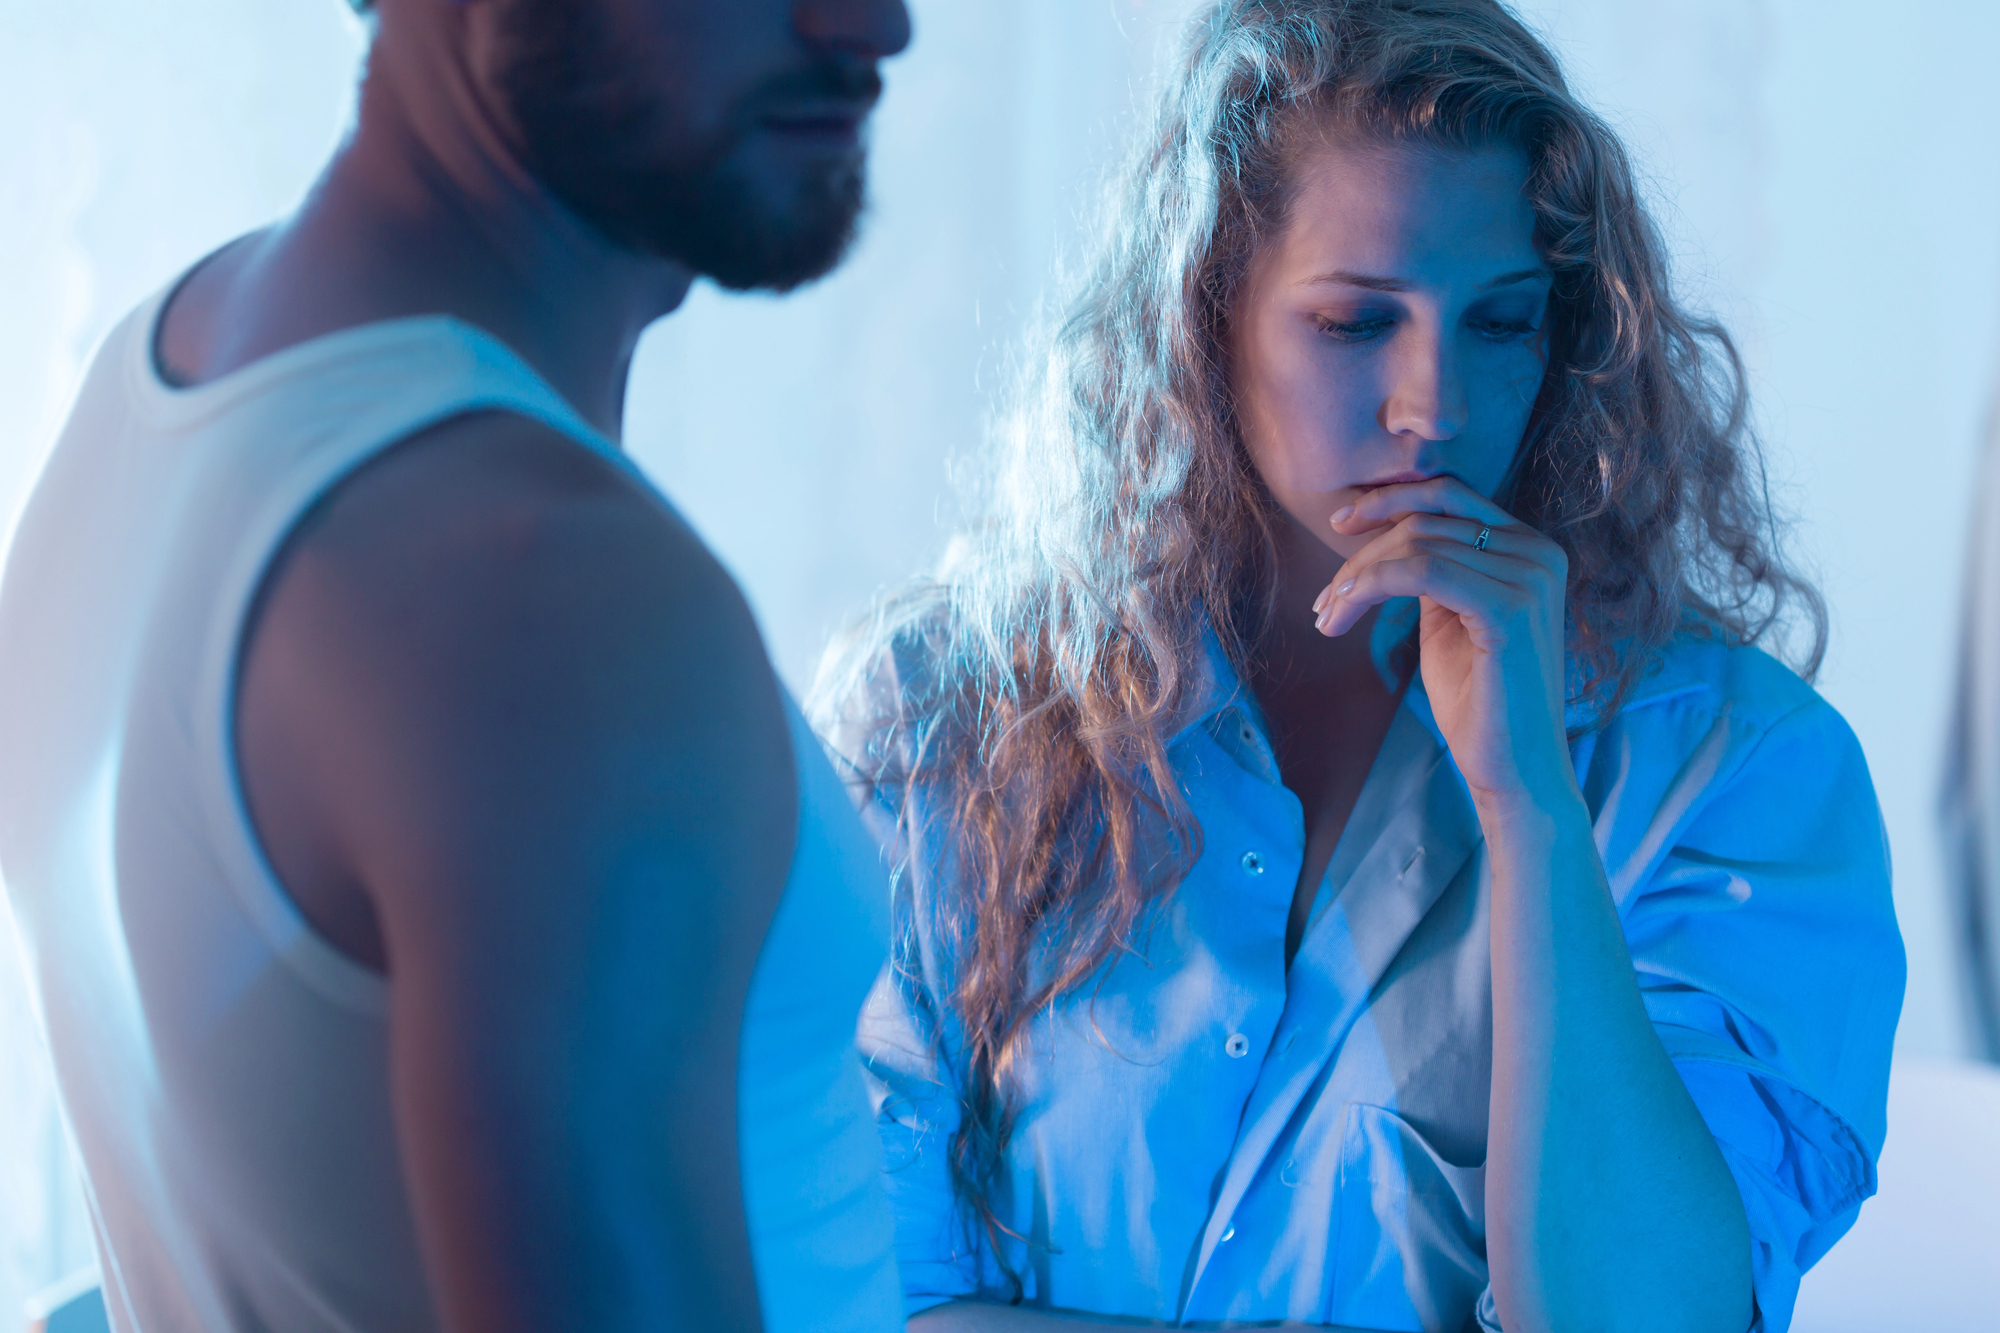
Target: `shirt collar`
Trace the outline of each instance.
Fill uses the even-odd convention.
[[[1255,711],[1254,702],[1214,631],[1213,626],[1204,619],[1201,631],[1201,657],[1197,665],[1197,678],[1181,723],[1172,739],[1178,740],[1195,727],[1206,723],[1231,706],[1246,702]]]
[[[1170,742],[1177,741],[1198,725],[1205,728],[1244,764],[1274,782],[1279,780],[1261,708],[1232,663],[1209,622],[1204,620],[1201,636],[1202,654],[1190,704]],[[1371,656],[1386,685],[1393,690],[1401,687],[1401,677],[1392,661],[1396,650],[1415,628],[1420,609],[1415,598],[1395,598],[1385,604],[1375,620],[1370,641]],[[1443,744],[1419,678],[1411,680],[1403,701]]]

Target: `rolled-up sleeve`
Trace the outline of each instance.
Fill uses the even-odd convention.
[[[837,771],[846,777],[860,818],[878,844],[896,891],[892,896],[892,954],[863,1007],[855,1039],[882,1146],[883,1185],[893,1214],[906,1317],[977,1290],[979,1271],[951,1185],[948,1151],[960,1119],[957,1086],[942,1078],[936,1015],[922,980],[901,969],[923,965],[895,943],[911,944],[922,932],[908,892],[925,867],[913,867],[907,791],[895,785],[879,786],[868,776],[884,768],[879,720],[894,711],[900,683],[908,679],[914,662],[903,652],[885,652],[862,674],[863,690],[840,707],[828,707],[816,720]],[[900,747],[891,768],[907,770],[912,761],[906,736],[892,743]]]
[[[1752,1272],[1762,1333],[1783,1333],[1789,1326],[1801,1275],[1844,1234],[1875,1187],[1875,1164],[1883,1143],[1891,1047],[1904,985],[1904,957],[1892,907],[1888,854],[1878,807],[1859,744],[1837,713],[1814,695],[1767,725],[1723,714],[1671,784],[1651,828],[1660,842],[1634,851],[1649,872],[1637,883],[1614,884],[1646,1008],[1741,1190],[1753,1241]]]
[[[961,1211],[955,1205],[948,1163],[949,1142],[958,1124],[958,1096],[937,1079],[934,1049],[896,977],[886,968],[865,1005],[857,1037],[883,1148],[884,1184],[895,1220],[897,1257],[905,1296],[905,1317],[977,1290],[976,1262],[969,1254]]]

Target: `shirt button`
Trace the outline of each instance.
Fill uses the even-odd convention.
[[[1225,1046],[1227,1054],[1233,1058],[1240,1058],[1248,1054],[1249,1046],[1247,1037],[1240,1033],[1230,1034],[1226,1041]]]
[[[1243,870],[1247,873],[1254,875],[1261,875],[1265,869],[1265,861],[1257,851],[1248,851],[1243,854],[1240,861]]]
[[[1230,1225],[1220,1237],[1221,1242],[1230,1241],[1236,1235],[1234,1225]]]

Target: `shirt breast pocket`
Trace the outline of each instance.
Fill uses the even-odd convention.
[[[1476,1326],[1474,1309],[1488,1280],[1484,1244],[1484,1166],[1460,1167],[1445,1161],[1408,1122],[1386,1108],[1352,1101],[1347,1105],[1339,1150],[1329,1305],[1321,1322],[1415,1333],[1458,1333]]]

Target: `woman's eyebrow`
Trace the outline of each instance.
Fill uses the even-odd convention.
[[[1552,277],[1551,272],[1546,267],[1538,266],[1532,268],[1514,271],[1496,277],[1481,285],[1480,290],[1489,290],[1526,281]]]
[[[1337,270],[1300,281],[1299,286],[1334,285],[1347,285],[1388,292],[1402,292],[1411,290],[1413,284],[1404,279],[1363,274],[1344,270]]]
[[[1415,285],[1409,279],[1359,273],[1345,270],[1336,270],[1301,281],[1298,286],[1335,285],[1346,285],[1387,292],[1404,292],[1412,290]],[[1550,276],[1550,271],[1545,267],[1538,266],[1502,274],[1481,284],[1478,289],[1483,291]]]

